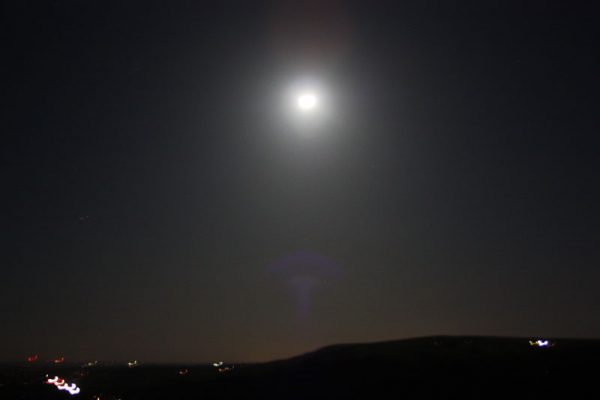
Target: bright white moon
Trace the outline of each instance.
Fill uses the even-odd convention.
[[[298,107],[302,110],[307,111],[315,108],[317,104],[317,98],[314,94],[306,93],[300,95],[297,100]]]

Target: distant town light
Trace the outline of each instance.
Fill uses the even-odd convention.
[[[75,383],[69,384],[66,383],[62,385],[56,385],[56,387],[60,390],[64,390],[68,392],[72,395],[76,395],[76,394],[80,393],[80,389]]]
[[[82,367],[86,368],[87,367],[93,367],[97,365],[99,361],[95,360],[84,364]]]
[[[53,378],[47,378],[46,383],[47,384],[51,384],[55,386],[58,390],[62,390],[66,391],[71,395],[75,395],[80,393],[80,388],[74,383],[69,384],[65,382],[65,380],[56,376]]]
[[[535,347],[543,348],[547,347],[551,347],[554,346],[554,342],[547,340],[537,339],[539,340],[530,340],[529,342],[530,346]]]
[[[61,379],[57,376],[53,377],[55,378],[47,378],[46,383],[49,384],[56,384],[59,380],[63,381],[60,383],[64,383],[64,380]]]

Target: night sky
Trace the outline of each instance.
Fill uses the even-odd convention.
[[[332,343],[386,340],[437,334],[600,337],[600,139],[599,11],[588,2],[465,2],[460,6],[430,2],[189,2],[54,1],[4,3],[2,7],[2,108],[0,154],[2,184],[0,310],[0,361],[22,360],[36,352],[42,358],[158,361],[266,360],[289,356]],[[302,115],[286,97],[291,88],[307,82],[319,88],[320,110]]]

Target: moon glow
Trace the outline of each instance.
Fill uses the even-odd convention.
[[[301,111],[309,111],[313,109],[317,106],[318,101],[317,96],[311,93],[303,93],[298,96],[297,100],[297,104]]]

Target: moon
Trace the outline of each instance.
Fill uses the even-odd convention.
[[[303,93],[298,96],[297,100],[297,104],[300,110],[305,111],[309,111],[315,109],[318,103],[318,99],[316,95],[312,93]]]

